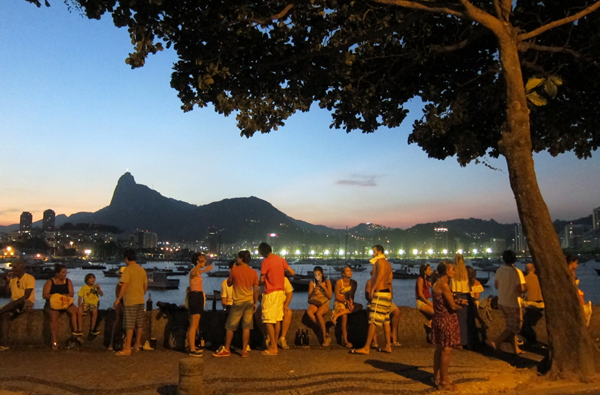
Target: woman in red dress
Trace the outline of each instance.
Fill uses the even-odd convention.
[[[455,312],[463,308],[456,303],[449,286],[448,282],[454,275],[454,268],[451,262],[447,261],[443,261],[437,266],[437,271],[440,276],[433,286],[432,291],[434,313],[432,321],[432,340],[436,347],[434,359],[434,382],[437,387],[446,390],[453,390],[454,386],[448,377],[448,370],[451,352],[453,347],[460,346],[461,342],[459,322]]]

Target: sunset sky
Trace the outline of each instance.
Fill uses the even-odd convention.
[[[224,118],[208,107],[183,114],[175,90],[170,87],[171,66],[176,58],[173,51],[164,51],[150,57],[143,68],[132,71],[124,61],[132,46],[126,29],[117,29],[109,18],[94,22],[68,11],[63,1],[51,0],[51,8],[38,8],[22,0],[0,1],[0,97],[1,163],[0,226],[18,223],[21,211],[32,211],[35,221],[40,220],[45,209],[52,208],[58,215],[98,210],[108,205],[119,177],[129,170],[137,181],[168,197],[199,205],[233,197],[257,196],[292,217],[316,224],[340,228],[370,222],[403,229],[422,222],[474,217],[506,223],[519,221],[503,160],[487,160],[498,172],[474,163],[462,169],[454,158],[443,161],[431,159],[417,146],[406,144],[413,119],[421,116],[419,104],[414,104],[408,120],[398,129],[383,129],[368,135],[329,128],[330,114],[317,108],[294,116],[280,130],[248,139],[240,137],[234,117]],[[553,219],[574,219],[589,215],[600,204],[600,155],[583,162],[570,153],[555,158],[543,153],[535,156],[538,179]]]

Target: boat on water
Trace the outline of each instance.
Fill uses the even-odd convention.
[[[55,274],[54,265],[26,265],[25,272],[31,275],[36,279],[48,279],[53,278]]]
[[[120,268],[115,269],[114,267],[113,269],[103,270],[103,273],[104,277],[113,278],[120,278],[122,273]]]
[[[338,272],[342,272],[345,268],[345,267],[349,267],[351,268],[353,272],[359,272],[366,271],[367,269],[367,267],[366,267],[361,264],[351,264],[341,267],[334,267],[334,270]]]
[[[89,263],[90,262],[86,262],[81,265],[81,269],[90,270],[106,270],[106,266],[105,265]]]
[[[288,279],[293,287],[294,288],[294,292],[308,292],[310,283],[312,281],[312,277],[308,278],[304,277],[296,278],[296,276],[292,276],[294,277],[289,277]]]
[[[169,278],[168,273],[159,271],[147,271],[148,289],[160,290],[179,289],[180,279],[175,279]]]
[[[409,266],[403,266],[403,267],[393,270],[392,274],[394,279],[416,279],[419,275],[419,267]]]
[[[217,277],[224,278],[229,277],[229,270],[224,270],[220,269],[215,271],[210,271],[206,273],[209,277]]]

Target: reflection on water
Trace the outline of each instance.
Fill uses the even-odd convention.
[[[68,277],[73,283],[76,294],[84,283],[84,278],[87,273],[94,273],[96,277],[96,283],[100,285],[105,294],[100,299],[100,308],[104,309],[112,306],[115,299],[114,290],[119,278],[106,278],[100,270],[91,271],[86,269],[68,269]],[[580,283],[580,287],[585,294],[586,301],[591,300],[593,304],[600,304],[600,277],[594,269],[600,269],[600,263],[593,261],[580,263],[577,273]],[[395,279],[393,283],[394,301],[395,305],[415,307],[415,280],[405,280]],[[154,304],[158,301],[177,304],[183,304],[188,280],[188,276],[175,276],[181,280],[179,289],[162,291],[156,290],[150,290]],[[359,288],[356,297],[356,302],[366,305],[364,294],[364,286],[369,277],[369,270],[362,272],[354,272],[353,277],[358,283]],[[207,294],[211,294],[215,290],[220,290],[221,284],[225,279],[209,277],[204,273],[203,277],[204,289]],[[290,305],[291,309],[305,309],[307,305],[307,292],[296,292]],[[42,297],[42,289],[46,280],[37,280],[35,289],[36,299],[35,308],[42,308],[44,304]],[[481,297],[498,294],[494,288],[493,273]],[[174,264],[167,262],[151,262],[143,266],[147,268],[155,267],[175,269]],[[313,265],[293,265],[294,270],[301,274],[313,269]],[[339,278],[339,273],[329,266],[323,266],[327,277]],[[516,264],[520,269],[524,271],[524,264]],[[486,273],[480,272],[477,277],[485,277]],[[8,299],[0,299],[2,304],[6,303]],[[399,264],[393,267],[398,268]]]

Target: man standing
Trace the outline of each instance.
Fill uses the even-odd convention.
[[[24,312],[32,309],[35,301],[35,278],[29,274],[25,273],[26,262],[19,260],[12,264],[12,275],[9,284],[9,288],[11,292],[11,301],[0,309],[1,333],[0,351],[8,350],[8,337],[11,319]]]
[[[267,349],[261,353],[264,355],[277,355],[278,350],[277,345],[281,327],[279,323],[283,320],[284,305],[286,297],[284,286],[285,271],[287,270],[291,275],[296,274],[294,270],[290,268],[286,260],[272,253],[272,247],[264,242],[259,245],[258,250],[260,254],[264,257],[261,268],[260,285],[264,284],[264,293],[262,297],[262,320],[266,327],[269,339],[269,345]]]
[[[131,344],[133,336],[134,328],[136,329],[136,341],[134,351],[140,351],[145,316],[144,312],[145,294],[147,290],[147,277],[146,272],[141,266],[136,263],[136,254],[134,250],[126,250],[124,253],[124,259],[127,266],[122,275],[119,283],[121,287],[117,298],[114,305],[115,310],[121,302],[124,307],[124,326],[126,334],[125,343],[122,350],[115,354],[119,356],[126,356],[131,355]]]
[[[521,306],[519,300],[525,290],[525,279],[521,271],[514,266],[516,259],[516,254],[510,250],[506,250],[502,255],[505,265],[499,268],[495,274],[495,288],[498,289],[498,307],[502,312],[505,318],[505,329],[495,342],[491,343],[492,348],[497,349],[503,342],[508,341],[512,346],[515,354],[521,354],[522,352],[518,346],[517,341],[517,335],[520,331],[523,323]]]
[[[253,314],[257,308],[258,296],[258,277],[256,271],[248,265],[251,259],[251,255],[249,251],[245,250],[238,253],[237,265],[234,265],[230,270],[230,274],[227,280],[227,285],[233,287],[233,304],[230,309],[225,326],[226,330],[226,339],[225,346],[212,355],[216,357],[227,357],[231,355],[230,348],[234,333],[238,326],[241,319],[242,322],[243,336],[243,344],[241,356],[246,358],[249,354],[247,349],[249,342],[250,332],[253,328]]]
[[[371,287],[369,291],[369,302],[368,306],[369,312],[369,325],[366,343],[363,348],[350,350],[352,354],[369,354],[372,340],[376,332],[376,326],[383,326],[385,335],[386,344],[380,351],[391,353],[390,315],[392,304],[392,283],[393,275],[391,265],[384,254],[384,248],[380,245],[375,245],[372,249],[374,258],[369,261],[374,265],[371,275]]]

